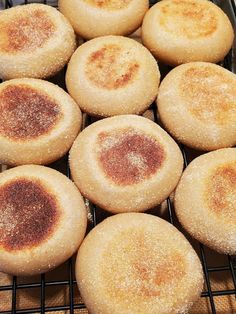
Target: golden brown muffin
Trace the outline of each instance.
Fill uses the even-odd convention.
[[[220,8],[208,0],[164,0],[159,2],[150,9],[145,16],[142,27],[142,38],[145,45],[153,54],[159,60],[170,65],[177,65],[193,61],[204,61],[216,63],[222,60],[226,55],[232,46],[234,35],[232,26],[228,18]]]
[[[75,253],[83,239],[86,230],[87,220],[86,209],[82,198],[78,190],[72,182],[65,176],[55,170],[41,166],[31,165],[26,165],[7,170],[0,174],[0,271],[11,274],[18,275],[31,275],[45,272],[61,264]]]
[[[59,0],[59,10],[68,18],[77,34],[84,38],[89,39],[96,37],[107,35],[126,35],[131,33],[137,29],[141,24],[144,16],[149,7],[149,0],[74,0]]]
[[[41,4],[30,4],[22,6],[18,6],[5,10],[0,13],[0,78],[4,79],[19,78],[23,77],[44,78],[53,75],[64,67],[73,53],[76,47],[75,36],[73,29],[64,16],[53,7]]]
[[[106,36],[91,40],[79,47],[73,55],[69,63],[66,75],[66,82],[67,88],[70,94],[77,102],[82,110],[92,115],[99,116],[110,116],[122,114],[139,114],[144,112],[156,98],[160,79],[160,75],[157,63],[148,50],[140,44],[131,39],[119,36]]]
[[[87,198],[104,209],[115,213],[137,211],[144,211],[159,204],[169,196],[177,184],[182,172],[183,166],[183,160],[182,155],[178,146],[168,134],[156,124],[148,119],[134,115],[123,115],[104,119],[95,123],[84,129],[74,142],[70,152],[70,166],[72,177],[82,194]]]
[[[82,119],[81,112],[77,105],[69,95],[63,90],[54,84],[38,79],[13,79],[0,84],[0,163],[12,165],[29,164],[29,163],[40,164],[47,164],[56,160],[63,156],[70,148],[77,135],[80,130]]]
[[[86,237],[79,250],[76,263],[76,276],[81,295],[88,309],[90,314],[128,314],[159,313],[187,313],[193,303],[200,295],[203,285],[203,276],[200,262],[192,247],[184,237],[175,227],[163,220],[154,216],[140,213],[125,213],[110,217],[95,227]]]
[[[213,150],[236,145],[236,75],[225,69],[217,65],[203,62],[194,62],[178,66],[174,69],[165,77],[160,86],[157,102],[158,109],[160,117],[167,130],[177,139],[188,146],[196,149],[205,150]]]
[[[221,253],[236,255],[236,148],[227,148],[205,154],[195,159],[187,168],[184,173],[176,190],[175,197],[175,203],[176,213],[180,222],[187,231],[195,238],[204,244]]]

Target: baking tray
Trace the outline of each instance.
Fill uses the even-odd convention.
[[[74,275],[74,256],[61,266],[49,273],[28,278],[21,278],[13,277],[0,273],[0,314],[33,313],[88,313],[78,292]],[[205,277],[205,281],[204,290],[198,303],[196,303],[190,313],[195,314],[206,314],[210,313],[225,314],[231,314],[236,313],[236,260],[232,257],[218,254],[191,239],[186,235],[198,253],[202,263]],[[181,229],[174,214],[171,198],[169,198],[160,206],[147,212],[151,214],[160,216]],[[86,200],[85,199],[88,210],[89,222],[89,228],[93,227],[109,215]],[[236,22],[236,6],[234,0],[216,0],[211,2],[213,2],[221,7],[229,17],[235,30]],[[0,0],[0,10],[2,10],[19,4],[36,3],[43,3],[57,7],[57,0],[37,0],[33,1],[11,0]],[[232,49],[221,64],[224,67],[236,73],[236,39]],[[60,171],[69,176],[69,171],[67,155],[50,166]],[[184,158],[185,166],[200,153],[190,150],[184,146],[180,146]],[[159,124],[156,107],[153,104],[144,115]],[[65,88],[64,77],[65,69],[55,77],[49,80]],[[94,121],[90,116],[84,115],[83,123],[84,127]],[[171,68],[162,65],[161,69],[163,73],[167,73]],[[150,0],[151,6],[159,1]],[[2,171],[6,168],[2,165]],[[133,36],[136,38],[137,34]]]

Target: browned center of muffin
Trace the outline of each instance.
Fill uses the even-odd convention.
[[[186,70],[182,75],[180,86],[181,95],[186,102],[188,110],[198,119],[208,124],[211,123],[222,125],[236,121],[236,79],[232,76],[228,75],[217,69],[204,65],[200,67],[192,67]]]
[[[59,120],[61,118],[62,114],[58,105],[52,98],[40,91],[31,87],[21,84],[23,85],[9,85],[0,91],[0,135],[15,139],[16,140],[25,140],[34,138],[50,132],[50,131]]]
[[[98,157],[102,168],[105,173],[114,183],[122,185],[129,185],[137,183],[149,178],[157,172],[157,170],[161,168],[165,159],[165,152],[163,146],[156,140],[150,136],[140,132],[138,132],[130,128],[122,129],[107,132],[101,132],[98,137]]]
[[[160,15],[158,18],[159,22],[165,30],[169,32],[178,36],[185,37],[189,39],[196,39],[200,37],[206,37],[214,33],[217,28],[217,20],[214,13],[213,9],[206,4],[198,3],[198,1],[180,0],[175,0],[173,1],[163,1],[160,6]]]
[[[106,293],[116,299],[127,299],[127,294],[131,296],[133,301],[141,297],[145,299],[164,296],[169,287],[173,289],[177,286],[186,273],[186,264],[182,255],[176,250],[170,251],[169,247],[164,248],[162,244],[156,246],[155,234],[141,230],[136,230],[133,228],[129,230],[125,230],[115,237],[110,242],[107,246],[103,256],[105,263],[101,265],[102,274],[104,281],[107,285],[107,289]]]
[[[12,18],[7,21],[1,21],[0,36],[3,40],[0,40],[0,51],[15,53],[18,52],[32,52],[34,49],[42,47],[52,35],[55,31],[55,26],[51,19],[45,11],[38,9],[33,11],[29,14],[26,12],[22,12],[22,14],[16,15],[18,14],[12,15]]]
[[[125,87],[129,84],[132,83],[137,75],[140,66],[137,61],[135,61],[131,54],[132,52],[115,44],[108,44],[95,51],[89,56],[86,66],[86,74],[90,81],[94,83],[96,86],[110,90]]]
[[[215,169],[214,170],[207,180],[206,185],[206,189],[205,194],[207,201],[208,207],[216,214],[221,216],[222,218],[227,219],[232,223],[236,224],[236,165],[236,161],[228,163]]]
[[[7,250],[19,250],[36,246],[47,240],[54,231],[60,216],[58,203],[54,195],[39,181],[19,177],[0,186],[0,246],[4,247]]]
[[[104,9],[117,10],[122,9],[128,6],[131,1],[134,1],[132,0],[82,0],[85,2],[93,6]]]

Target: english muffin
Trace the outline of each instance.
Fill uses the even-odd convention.
[[[41,4],[29,4],[22,6],[18,6],[2,11],[0,15],[0,78],[5,79],[19,78],[23,77],[44,78],[53,75],[64,67],[64,65],[68,62],[76,47],[75,35],[72,27],[63,15],[55,8]]]
[[[217,65],[203,62],[194,62],[178,66],[172,70],[163,80],[160,87],[157,102],[158,109],[160,117],[167,130],[177,139],[188,146],[197,149],[208,151],[236,145],[236,75],[225,69]]]
[[[80,130],[82,118],[80,109],[70,96],[63,90],[54,84],[38,79],[13,79],[0,84],[0,163],[11,165],[29,164],[47,164],[56,160],[63,156],[70,148],[77,135]]]
[[[227,148],[211,152],[201,156],[192,161],[185,171],[176,190],[175,197],[175,205],[177,217],[185,229],[195,238],[204,244],[221,253],[236,255],[236,148]]]
[[[67,88],[70,94],[76,101],[84,112],[97,116],[110,116],[122,114],[139,114],[144,112],[155,99],[157,95],[160,78],[158,66],[155,60],[147,49],[139,43],[131,39],[119,36],[106,36],[91,40],[79,47],[73,55],[69,63],[66,75],[66,82]]]
[[[87,198],[104,209],[115,213],[137,211],[144,211],[159,204],[169,196],[177,184],[182,172],[183,166],[183,160],[181,152],[179,148],[172,138],[162,129],[158,125],[146,118],[134,115],[122,115],[101,120],[89,126],[82,131],[75,141],[70,152],[70,166],[72,177],[82,194]]]
[[[86,237],[79,250],[76,263],[76,277],[81,295],[88,309],[90,314],[122,314],[165,313],[187,313],[193,303],[200,295],[203,285],[203,276],[200,262],[192,247],[180,232],[173,226],[164,220],[150,215],[139,213],[125,213],[110,217],[95,227]]]
[[[62,263],[75,253],[83,239],[86,230],[87,220],[86,209],[82,198],[78,190],[72,182],[65,176],[55,170],[41,166],[31,165],[26,165],[7,170],[0,174],[0,271],[10,274],[17,275],[32,275],[46,272]]]
[[[143,21],[142,30],[142,38],[145,45],[153,54],[156,58],[164,63],[171,65],[177,65],[193,61],[203,61],[216,63],[222,60],[229,51],[233,43],[234,35],[232,26],[228,18],[222,10],[210,1],[206,0],[163,0],[154,5],[147,13]]]
[[[131,33],[139,27],[142,23],[143,18],[149,7],[149,0],[74,0],[59,0],[59,10],[68,18],[77,34],[86,39],[107,35],[126,35]]]

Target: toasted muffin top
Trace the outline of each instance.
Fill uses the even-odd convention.
[[[110,10],[108,11],[114,10],[118,10],[126,8],[133,0],[84,0],[82,1],[94,7],[105,10]]]
[[[15,140],[24,140],[33,139],[42,135],[49,133],[62,116],[62,113],[59,105],[53,98],[43,91],[26,84],[16,84],[12,83],[4,87],[0,91],[0,108],[1,112],[0,121],[0,135],[11,138]]]
[[[97,86],[109,90],[114,89],[118,89],[126,86],[134,80],[138,71],[140,66],[138,61],[134,58],[130,58],[130,50],[120,44],[112,44],[103,44],[103,46],[90,54],[88,58],[85,71],[87,76],[89,80]]]
[[[0,31],[0,52],[9,53],[13,54],[18,53],[32,52],[35,50],[44,46],[52,35],[55,33],[56,27],[50,15],[47,7],[43,5],[37,4],[38,5],[32,4],[34,5],[20,6],[14,7],[10,9],[3,11],[0,15],[0,22],[1,26]]]
[[[56,226],[60,216],[60,209],[56,198],[45,184],[38,179],[28,178],[24,176],[9,180],[0,186],[0,246],[3,246],[5,250],[11,251],[15,250],[19,250],[36,246],[47,240],[53,232]]]
[[[220,216],[223,221],[227,221],[236,225],[236,213],[235,209],[236,201],[236,160],[234,161],[228,162],[222,165],[216,166],[207,177],[205,185],[205,197],[208,208],[216,215]]]
[[[165,150],[162,144],[158,143],[157,139],[152,137],[144,132],[138,131],[131,127],[129,128],[124,128],[116,129],[113,131],[101,132],[98,134],[97,149],[98,158],[100,166],[108,178],[113,181],[113,183],[121,185],[128,185],[140,182],[152,176],[161,168],[165,158]]]
[[[176,36],[185,37],[189,39],[195,39],[203,37],[207,37],[213,34],[217,28],[217,19],[215,13],[214,7],[206,1],[169,0],[158,3],[159,12],[158,17],[159,24],[165,31],[170,33]]]
[[[180,82],[178,86],[179,88],[180,94],[190,113],[197,119],[207,124],[211,121],[215,124],[220,125],[224,125],[234,121],[236,121],[236,76],[230,72],[216,65],[208,63],[191,63],[185,67],[180,76]]]

